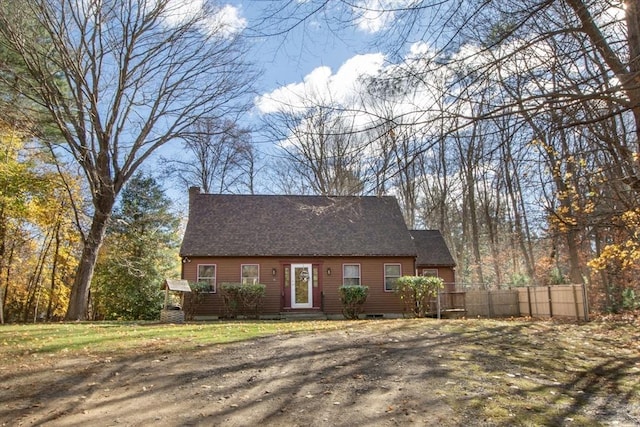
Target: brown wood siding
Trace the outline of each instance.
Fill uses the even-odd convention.
[[[402,275],[415,275],[414,259],[410,257],[365,257],[288,258],[267,257],[249,258],[234,257],[224,258],[215,258],[195,257],[183,265],[183,278],[191,282],[197,281],[197,264],[217,264],[216,282],[218,290],[222,282],[241,282],[241,264],[258,264],[260,268],[260,283],[265,284],[267,294],[263,303],[262,314],[275,314],[287,309],[285,302],[284,267],[293,264],[312,264],[318,267],[319,284],[317,289],[314,289],[314,307],[328,314],[342,314],[342,308],[339,296],[339,287],[343,285],[343,264],[359,264],[361,284],[369,287],[369,295],[363,311],[368,314],[403,313],[403,305],[395,293],[384,290],[384,264],[400,264]],[[196,316],[220,316],[224,314],[220,292],[213,294],[206,294],[204,303],[199,306],[196,312]],[[438,272],[445,282],[454,281],[454,271],[448,267],[439,267]],[[275,267],[276,275],[271,274]],[[327,274],[330,268],[332,274]]]
[[[396,313],[402,313],[403,306],[397,295],[393,292],[384,291],[384,264],[401,264],[401,275],[414,275],[414,259],[410,257],[354,257],[352,258],[335,258],[325,259],[324,266],[325,278],[323,286],[324,300],[324,312],[328,314],[342,314],[342,309],[338,288],[343,285],[342,264],[360,264],[361,284],[369,287],[369,294],[364,307],[364,312],[369,314]],[[332,272],[331,276],[326,275],[327,268],[331,268]]]
[[[437,270],[438,276],[444,281],[445,285],[444,291],[448,292],[455,292],[455,272],[454,268],[450,267],[444,267],[422,266],[417,266],[416,270],[416,274],[420,275],[423,269]]]
[[[220,284],[226,282],[237,283],[241,282],[241,264],[256,264],[260,265],[259,276],[259,283],[266,285],[266,295],[261,313],[279,313],[281,303],[281,281],[283,272],[279,260],[272,258],[216,258],[195,257],[189,258],[189,262],[183,263],[183,269],[182,278],[187,280],[191,283],[197,281],[197,266],[201,264],[217,264],[216,281],[217,293],[205,295],[204,302],[197,307],[195,316],[221,316],[225,313],[219,289]],[[272,268],[276,268],[276,276],[272,275]]]

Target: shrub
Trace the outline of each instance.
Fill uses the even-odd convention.
[[[406,310],[416,317],[425,317],[430,310],[431,304],[438,293],[439,289],[444,288],[444,283],[442,279],[437,277],[413,276],[404,276],[397,279],[395,288],[395,292],[399,295],[400,299],[404,302]]]
[[[208,293],[210,284],[206,282],[193,282],[188,284],[191,288],[191,292],[185,295],[185,306],[182,308],[185,312],[185,320],[193,320],[195,315],[196,307],[204,302],[204,296]]]
[[[221,295],[223,299],[223,303],[225,308],[225,316],[231,318],[235,318],[239,315],[244,315],[248,317],[258,317],[260,307],[262,300],[266,294],[266,286],[262,284],[221,283],[220,287]]]
[[[368,286],[347,285],[339,288],[340,297],[343,309],[342,310],[344,316],[348,319],[358,319],[360,314],[362,313],[363,307],[368,295]]]
[[[632,288],[627,288],[622,291],[622,305],[623,309],[628,310],[635,310],[640,308],[640,299]]]
[[[510,279],[509,286],[518,287],[524,287],[528,285],[531,281],[529,277],[527,275],[519,273],[515,273],[513,274],[512,274]]]

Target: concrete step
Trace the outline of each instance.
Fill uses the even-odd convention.
[[[313,312],[281,312],[279,317],[283,320],[327,320],[327,315],[322,312],[315,311]]]

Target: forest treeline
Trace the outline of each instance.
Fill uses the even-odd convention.
[[[397,196],[409,227],[441,229],[456,260],[458,285],[489,287],[586,283],[593,310],[612,311],[638,308],[640,245],[640,11],[636,1],[538,0],[479,2],[409,2],[406,7],[384,9],[385,1],[355,13],[350,2],[285,2],[263,21],[263,34],[294,31],[313,16],[359,26],[367,11],[392,15],[396,23],[380,40],[379,47],[395,51],[340,94],[320,87],[260,108],[263,97],[255,99],[264,126],[244,126],[240,117],[249,109],[255,76],[241,37],[223,26],[203,32],[215,7],[171,21],[172,2],[85,1],[37,0],[0,3],[0,288],[2,321],[154,318],[160,306],[159,289],[163,277],[178,274],[179,216],[173,212],[162,186],[179,184],[186,197],[186,186],[197,185],[211,192]],[[164,160],[165,182],[141,172],[158,148],[168,143],[183,144],[178,154]],[[274,147],[267,149],[252,142],[266,138]],[[281,15],[298,23],[287,28]]]
[[[640,252],[640,141],[640,8],[637,1],[550,1],[436,2],[421,0],[395,9],[384,2],[354,11],[347,1],[327,7],[317,0],[285,8],[300,28],[316,10],[333,13],[337,22],[360,25],[367,16],[394,23],[380,36],[378,44],[397,54],[380,60],[360,60],[372,65],[351,91],[331,92],[313,86],[303,92],[289,86],[287,94],[275,92],[259,99],[272,140],[278,141],[282,160],[274,171],[285,192],[296,182],[295,191],[325,194],[392,194],[398,198],[409,226],[441,229],[457,261],[457,283],[466,286],[511,286],[586,283],[593,309],[607,311],[639,308],[637,299]]]

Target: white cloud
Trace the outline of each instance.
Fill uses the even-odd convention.
[[[169,0],[166,6],[164,21],[170,26],[176,26],[182,23],[195,18],[199,14],[203,12],[204,0]]]
[[[240,32],[247,26],[247,22],[245,18],[241,16],[239,9],[229,4],[216,8],[211,11],[206,10],[206,0],[169,0],[166,6],[164,19],[168,26],[176,26],[181,24],[190,20],[201,18],[202,27],[204,32],[209,32],[213,35],[228,38]]]
[[[217,10],[215,15],[211,18],[212,28],[218,28],[219,34],[226,38],[238,33],[245,29],[247,25],[247,20],[241,16],[239,9],[231,5],[227,4]]]
[[[357,55],[347,60],[334,75],[330,68],[325,66],[316,68],[304,78],[303,82],[290,84],[258,97],[254,102],[261,113],[266,114],[282,111],[302,111],[312,104],[322,103],[326,104],[335,103],[343,104],[347,103],[362,90],[361,85],[361,79],[366,76],[372,76],[378,74],[384,63],[384,55],[375,52],[375,54]]]
[[[364,32],[372,33],[376,33],[386,29],[389,25],[393,24],[396,19],[396,10],[406,9],[416,5],[419,1],[415,0],[360,0],[354,4],[351,8],[357,27]]]

